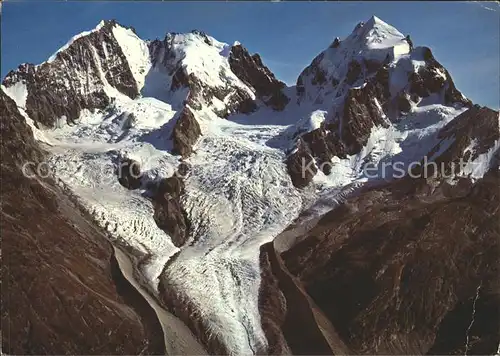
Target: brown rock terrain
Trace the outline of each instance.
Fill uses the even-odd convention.
[[[490,354],[495,352],[500,341],[499,324],[500,289],[498,285],[500,228],[500,175],[497,166],[475,184],[460,184],[453,186],[435,181],[431,188],[424,180],[415,181],[407,178],[379,187],[368,189],[325,215],[295,246],[282,254],[286,267],[332,324],[351,353],[376,354]],[[265,282],[261,288],[261,298],[275,299],[287,293],[282,281],[268,276],[268,267],[263,273]],[[285,331],[267,327],[269,340],[290,340]],[[277,311],[270,321],[263,317],[263,325],[282,325],[282,308],[272,308]],[[309,325],[302,321],[295,324],[294,328],[306,329]],[[268,254],[263,251],[260,258],[265,258]],[[273,290],[270,298],[265,290]],[[264,307],[262,314],[269,315]]]
[[[184,184],[182,180],[176,176],[173,176],[168,178],[162,179],[154,189],[153,198],[154,218],[159,228],[163,230],[171,237],[173,244],[177,247],[184,245],[189,234],[189,220],[186,213],[182,207],[180,199],[184,191]]]
[[[500,121],[499,112],[479,105],[475,105],[468,110],[462,113],[449,123],[438,133],[438,137],[442,141],[430,150],[427,156],[434,159],[437,164],[446,166],[445,174],[459,173],[461,168],[458,164],[461,158],[465,162],[475,161],[479,155],[484,154],[494,147],[495,142],[500,140]],[[441,146],[446,145],[446,140],[452,140],[452,142],[438,157],[434,157],[442,148]],[[496,153],[497,165],[500,159],[498,150]],[[455,162],[455,166],[451,165]],[[470,149],[466,149],[470,146]]]
[[[173,153],[181,155],[184,158],[188,157],[193,151],[193,146],[197,141],[201,134],[201,129],[191,110],[186,106],[180,113],[176,121],[171,136],[173,144]]]
[[[410,85],[408,92],[412,97],[416,96],[422,98],[428,97],[430,94],[437,93],[444,89],[445,105],[451,105],[456,103],[460,103],[468,107],[472,106],[472,102],[464,97],[456,87],[448,71],[437,61],[428,47],[418,48],[423,52],[423,56],[426,65],[419,71],[411,74],[409,79]],[[444,73],[445,78],[435,74],[439,72]]]
[[[259,293],[259,307],[261,314],[261,321],[263,329],[268,339],[268,349],[264,350],[266,354],[277,355],[293,354],[298,355],[321,355],[346,354],[348,350],[334,329],[297,280],[286,268],[281,257],[275,250],[272,242],[261,246],[260,262],[262,283]]]
[[[305,144],[302,140],[297,143],[297,150],[295,153],[288,155],[286,163],[288,172],[295,187],[304,188],[312,179],[317,171],[316,165],[314,164],[313,159],[311,152],[306,143]],[[304,167],[310,167],[311,171],[304,169]]]
[[[276,110],[283,110],[290,99],[283,94],[282,90],[285,86],[284,83],[276,79],[273,73],[263,64],[259,54],[250,55],[246,48],[240,45],[236,45],[231,48],[229,59],[230,68],[232,72],[245,83],[249,86],[254,88],[257,96],[263,99],[266,104]]]
[[[142,176],[140,166],[138,162],[128,158],[121,161],[117,170],[118,178],[119,183],[126,188],[131,190],[138,189],[141,185],[141,180]]]

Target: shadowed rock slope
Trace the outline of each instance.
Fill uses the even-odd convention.
[[[164,344],[162,330],[154,312],[133,287],[122,276],[114,258],[111,246],[101,232],[96,229],[54,182],[35,176],[28,178],[22,175],[21,168],[25,162],[39,163],[45,155],[35,142],[31,130],[17,110],[15,103],[0,91],[1,149],[2,160],[1,171],[1,183],[2,279],[2,351],[9,354],[164,354]]]
[[[496,166],[482,179],[473,184],[465,178],[455,185],[439,182],[428,183],[423,180],[403,179],[376,189],[368,189],[328,213],[305,234],[304,238],[281,256],[288,271],[332,324],[352,354],[493,354],[500,343],[499,322],[500,289],[498,284],[500,228],[500,174]],[[284,278],[268,267],[263,273],[265,281],[260,294],[269,299],[263,291],[275,288],[272,299],[287,295]],[[281,314],[274,312],[273,321],[283,329],[275,331],[291,345],[301,339],[306,346],[306,333],[290,338]],[[307,323],[303,320],[294,325],[295,330],[306,328]],[[297,310],[303,306],[288,303],[286,310]],[[261,251],[261,259],[268,255],[269,246]],[[270,321],[263,317],[263,326]],[[263,307],[263,315],[269,315]],[[315,322],[310,329],[317,327]]]

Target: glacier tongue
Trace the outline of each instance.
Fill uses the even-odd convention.
[[[259,245],[271,240],[298,216],[302,203],[301,195],[292,185],[283,162],[283,152],[262,146],[252,140],[252,130],[245,130],[245,126],[214,118],[200,120],[205,134],[197,146],[198,153],[187,160],[193,169],[186,182],[185,206],[189,213],[193,227],[193,234],[190,246],[184,248],[162,276],[164,284],[167,284],[200,311],[204,325],[211,334],[221,339],[233,354],[249,354],[264,349],[267,343],[261,328],[258,306],[260,280],[259,257]],[[274,127],[261,127],[262,132],[278,129]]]

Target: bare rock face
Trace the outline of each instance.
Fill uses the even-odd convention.
[[[339,37],[336,37],[333,42],[330,46],[332,48],[337,48],[339,47],[341,42]]]
[[[354,60],[349,63],[347,74],[346,77],[346,82],[350,85],[354,84],[362,73],[362,68],[360,64],[355,60]]]
[[[358,196],[349,198],[346,203],[328,213],[295,245],[281,255],[287,270],[331,323],[351,354],[490,354],[495,352],[500,340],[497,326],[500,321],[498,285],[500,228],[497,222],[500,218],[499,173],[496,167],[474,184],[450,186],[442,182],[431,190],[409,188],[421,183],[408,179],[400,180],[385,186],[367,189]],[[282,276],[276,280],[266,278],[261,288],[277,288],[286,297],[286,290]],[[283,325],[282,308],[277,305],[276,315],[262,321],[268,324]]]
[[[235,75],[248,85],[254,88],[258,97],[263,99],[266,104],[276,110],[283,110],[286,105],[289,101],[289,98],[285,96],[281,90],[285,87],[284,83],[276,79],[273,73],[263,64],[259,54],[250,55],[246,48],[240,45],[232,46],[229,58],[228,58],[231,70]]]
[[[2,168],[1,209],[0,227],[2,232],[2,318],[2,353],[10,354],[164,354],[164,343],[160,325],[154,312],[142,297],[121,274],[114,259],[112,247],[103,235],[56,184],[48,179],[25,176],[21,170],[22,165],[28,161],[37,164],[43,160],[44,154],[35,141],[31,131],[18,111],[14,102],[0,90],[0,108]]]
[[[201,135],[201,130],[199,125],[192,112],[188,107],[184,107],[179,116],[177,120],[173,129],[172,135],[173,145],[173,153],[178,154],[185,158],[189,156],[193,151],[193,146]]]
[[[387,67],[382,67],[377,72],[363,87],[350,89],[345,98],[342,117],[338,116],[334,119],[327,122],[321,127],[301,136],[301,143],[306,146],[288,158],[289,172],[294,175],[292,179],[295,186],[301,188],[311,181],[314,175],[304,180],[298,181],[294,168],[302,153],[307,151],[310,155],[316,159],[317,167],[326,174],[330,174],[331,168],[329,164],[323,164],[331,161],[334,156],[345,158],[347,154],[357,154],[367,142],[372,129],[375,125],[380,126],[388,126],[385,111],[388,111],[388,103],[390,98],[389,81],[389,75]],[[338,129],[342,124],[342,130]]]
[[[321,321],[314,304],[297,280],[287,271],[282,259],[275,250],[272,242],[261,246],[260,261],[262,282],[259,293],[259,305],[262,327],[268,340],[267,350],[262,350],[262,353],[273,355],[300,355],[304,354],[325,355],[346,354],[347,349],[336,333],[327,325]]]
[[[53,62],[45,62],[41,65],[23,64],[16,71],[12,71],[7,75],[2,84],[8,88],[18,82],[22,82],[27,88],[26,113],[38,124],[51,128],[55,126],[56,120],[64,118],[70,123],[79,117],[81,110],[86,109],[92,110],[105,108],[111,101],[102,87],[107,84],[133,99],[139,94],[137,85],[121,48],[112,33],[112,28],[117,25],[115,21],[106,21],[100,29],[77,39],[65,49],[59,52]]]
[[[426,65],[417,72],[411,74],[409,78],[409,83],[410,87],[408,93],[411,96],[415,96],[422,98],[428,97],[430,94],[437,93],[444,91],[444,104],[446,105],[461,104],[468,107],[472,106],[472,102],[461,94],[455,86],[453,81],[447,70],[434,58],[431,50],[427,47],[422,47],[423,55]]]
[[[125,159],[121,161],[117,170],[118,178],[120,184],[130,190],[138,189],[141,185],[142,174],[141,173],[140,165],[138,162],[131,159]]]
[[[299,188],[303,188],[309,184],[316,173],[317,172],[317,168],[312,157],[311,152],[306,143],[300,141],[297,146],[296,151],[288,156],[286,161],[288,172],[294,185]]]
[[[396,103],[398,111],[402,113],[406,113],[410,112],[411,108],[412,108],[411,101],[407,93],[401,92],[397,97],[397,103]]]
[[[189,234],[189,221],[186,214],[183,209],[180,200],[182,194],[184,189],[184,184],[182,180],[176,176],[173,177],[162,179],[159,183],[155,190],[153,199],[154,213],[154,218],[159,228],[163,230],[171,237],[173,244],[177,247],[183,246]]]
[[[384,66],[377,73],[365,86],[359,89],[356,88],[350,89],[345,99],[342,120],[342,131],[340,136],[346,147],[349,154],[358,153],[366,143],[373,126],[388,126],[388,123],[384,120],[385,115],[384,108],[386,111],[388,107],[387,103],[390,96],[389,83],[389,75],[387,70]]]
[[[480,155],[494,149],[495,144],[500,138],[500,121],[499,112],[479,105],[474,105],[469,109],[462,113],[440,130],[437,137],[442,140],[426,154],[437,163],[438,167],[443,165],[447,168],[441,172],[447,175],[459,174],[462,168],[458,163],[461,159],[464,164],[475,161]],[[499,156],[498,150],[490,154]],[[431,165],[429,166],[431,175],[433,173]]]
[[[1,162],[2,167],[8,167],[10,171],[13,167],[21,168],[25,163],[32,162],[36,163],[42,161],[45,155],[33,138],[33,133],[26,123],[25,120],[18,111],[16,103],[11,99],[0,89],[0,119],[2,140],[0,146],[2,159]]]

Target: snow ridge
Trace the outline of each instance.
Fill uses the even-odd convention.
[[[105,25],[105,21],[103,20],[93,29],[91,30],[82,32],[74,36],[64,45],[50,56],[46,62],[50,63],[54,61],[57,57],[57,54],[67,49],[74,42],[80,38],[87,36],[92,33],[96,32],[102,29]]]

